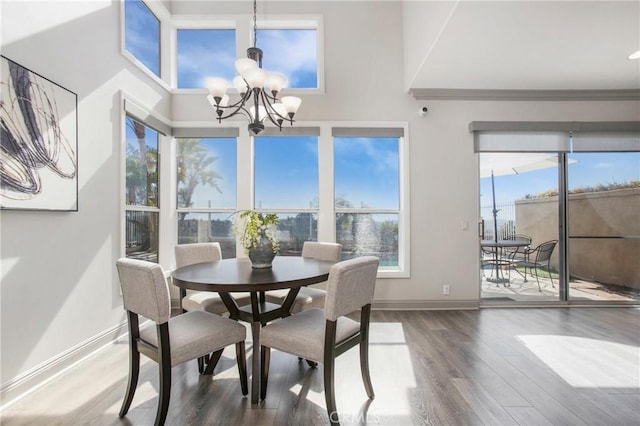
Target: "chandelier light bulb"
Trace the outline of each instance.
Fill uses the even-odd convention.
[[[262,88],[267,78],[267,73],[263,70],[259,68],[255,68],[257,69],[252,69],[246,72],[243,76],[250,88],[254,89],[255,88]]]
[[[239,94],[243,95],[247,92],[248,88],[247,84],[242,76],[236,76],[233,80],[233,84],[234,86],[237,90]]]
[[[253,0],[253,46],[246,49],[247,57],[237,59],[234,64],[238,75],[230,82],[239,95],[239,99],[231,101],[226,92],[230,85],[228,81],[222,78],[208,78],[206,82],[209,92],[207,99],[215,111],[216,120],[220,123],[224,120],[239,114],[245,115],[249,119],[248,130],[254,136],[260,134],[265,128],[265,119],[281,130],[285,121],[293,125],[293,118],[301,104],[302,100],[294,96],[287,96],[277,99],[280,93],[287,84],[287,77],[280,73],[267,73],[262,68],[263,51],[256,46],[257,23],[256,14],[256,8],[257,0]],[[231,96],[236,96],[234,91]]]
[[[297,111],[300,106],[302,101],[300,98],[293,96],[284,96],[286,97],[282,97],[281,101],[284,106],[287,113],[288,113],[289,117],[293,117],[293,116]]]
[[[279,92],[280,92],[287,82],[286,76],[280,73],[270,73],[267,78],[266,84],[269,89],[274,96]]]
[[[633,53],[628,56],[628,59],[632,60],[636,59],[640,59],[640,50],[637,51]]]
[[[248,58],[240,58],[235,61],[235,67],[237,72],[242,76],[244,76],[244,74],[250,70],[259,68],[257,63],[255,60]]]
[[[210,94],[216,101],[217,104],[225,95],[229,84],[226,79],[214,77],[216,78],[209,78],[206,80],[206,84],[209,90]]]
[[[258,121],[262,122],[266,117],[267,116],[267,112],[264,106],[260,105],[258,109]],[[249,110],[252,118],[255,118],[255,106],[251,106]]]

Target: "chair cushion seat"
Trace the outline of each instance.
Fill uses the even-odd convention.
[[[262,328],[260,336],[261,345],[293,354],[308,360],[323,363],[325,330],[326,322],[323,309],[309,309],[297,314],[270,323]],[[346,317],[339,317],[337,321],[336,342],[340,342],[358,333],[360,329],[360,323]]]
[[[201,311],[185,312],[169,320],[169,330],[171,357],[171,367],[184,362],[224,348],[229,345],[246,340],[246,328],[237,322],[208,312]],[[157,326],[153,323],[149,323],[140,329],[140,338],[157,347]]]
[[[182,308],[187,311],[206,311],[218,315],[222,315],[228,311],[218,293],[212,292],[188,292],[186,296],[182,299]],[[250,303],[250,293],[233,293],[232,296],[236,301],[239,306],[245,305]]]
[[[298,313],[310,309],[316,308],[321,309],[324,307],[326,291],[318,288],[308,287],[302,287],[295,299],[290,312],[293,313]],[[287,295],[289,290],[285,289],[286,290],[275,290],[266,292],[266,300],[269,302],[279,304],[283,304]]]

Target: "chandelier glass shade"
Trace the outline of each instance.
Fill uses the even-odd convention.
[[[256,47],[257,40],[256,9],[256,0],[254,0],[253,27],[253,34],[254,46],[247,49],[247,57],[236,60],[235,67],[238,74],[233,80],[232,84],[239,95],[239,100],[231,103],[229,94],[230,84],[226,79],[216,77],[208,78],[206,82],[209,92],[207,100],[214,109],[219,123],[223,120],[239,114],[245,115],[249,121],[248,129],[254,136],[260,133],[265,129],[264,121],[269,121],[280,129],[285,122],[293,125],[295,115],[302,101],[299,97],[291,96],[277,97],[287,82],[287,77],[279,73],[268,73],[262,69],[262,50]]]

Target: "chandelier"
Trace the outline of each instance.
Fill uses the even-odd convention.
[[[239,114],[245,115],[249,121],[248,129],[254,135],[261,133],[265,127],[265,120],[271,122],[281,130],[283,122],[287,122],[293,125],[293,118],[303,100],[294,96],[284,96],[278,100],[278,95],[282,88],[286,85],[287,79],[282,73],[267,73],[262,68],[263,51],[256,46],[257,41],[256,0],[253,0],[253,47],[247,48],[247,58],[236,59],[235,66],[238,75],[233,80],[233,85],[241,97],[237,102],[230,104],[230,98],[227,92],[230,83],[225,79],[216,77],[207,79],[207,85],[209,92],[207,99],[216,112],[218,122]]]

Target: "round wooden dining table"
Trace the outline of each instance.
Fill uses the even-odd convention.
[[[310,258],[287,256],[276,256],[271,268],[261,269],[252,268],[250,260],[246,258],[223,259],[219,261],[194,264],[175,269],[172,273],[173,283],[180,288],[201,291],[218,292],[232,319],[247,321],[251,323],[253,343],[251,403],[258,403],[260,380],[260,327],[272,320],[290,315],[290,310],[301,286],[327,281],[329,272],[334,263]],[[264,291],[289,288],[287,297],[281,306],[264,301]],[[251,304],[240,307],[230,295],[235,292],[251,292]]]

